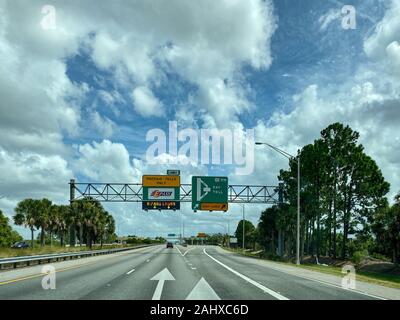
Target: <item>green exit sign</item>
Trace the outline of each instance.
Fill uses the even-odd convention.
[[[193,176],[192,179],[192,209],[195,210],[220,211],[227,211],[228,207],[228,178],[226,177]]]

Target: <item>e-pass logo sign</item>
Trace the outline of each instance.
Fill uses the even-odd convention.
[[[173,188],[149,188],[148,191],[148,199],[151,200],[174,200],[175,198],[175,189]]]

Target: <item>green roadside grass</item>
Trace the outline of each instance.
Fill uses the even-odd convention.
[[[21,249],[4,248],[0,248],[0,258],[7,258],[23,256],[40,255],[47,254],[68,253],[84,251],[89,251],[90,249],[85,246],[72,247],[50,246],[45,246],[43,247],[37,246],[33,248]],[[142,244],[132,245],[120,245],[116,244],[114,245],[105,245],[102,247],[97,245],[92,247],[92,251],[95,250],[99,250],[116,248],[135,247]]]
[[[400,277],[392,274],[384,273],[367,272],[356,270],[356,280],[371,283],[377,284],[388,287],[393,288],[400,289]],[[294,264],[289,264],[296,267],[311,270],[343,277],[344,274],[341,272],[341,268],[337,267],[305,264],[298,266]]]
[[[356,270],[356,280],[376,284],[381,285],[387,287],[393,288],[400,289],[400,276],[384,273],[367,272]],[[305,269],[337,276],[342,277],[344,276],[340,267],[330,266],[326,266],[311,264],[307,264],[297,265],[290,262],[285,262],[270,260],[263,258],[260,259],[270,261],[278,264],[289,265],[293,267]],[[243,252],[240,250],[235,250],[223,247],[222,248],[228,251],[255,258],[259,258],[247,252]]]

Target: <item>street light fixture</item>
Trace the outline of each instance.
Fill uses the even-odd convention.
[[[297,157],[294,156],[274,146],[267,143],[261,142],[255,142],[255,145],[266,145],[287,158],[293,160],[297,162],[297,195],[297,226],[296,247],[296,264],[300,266],[300,152]]]

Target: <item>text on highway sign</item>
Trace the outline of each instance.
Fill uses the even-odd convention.
[[[143,187],[180,187],[180,176],[178,175],[143,175],[142,178],[142,183]]]
[[[180,202],[176,201],[143,201],[142,204],[142,210],[148,211],[149,210],[180,210]]]

